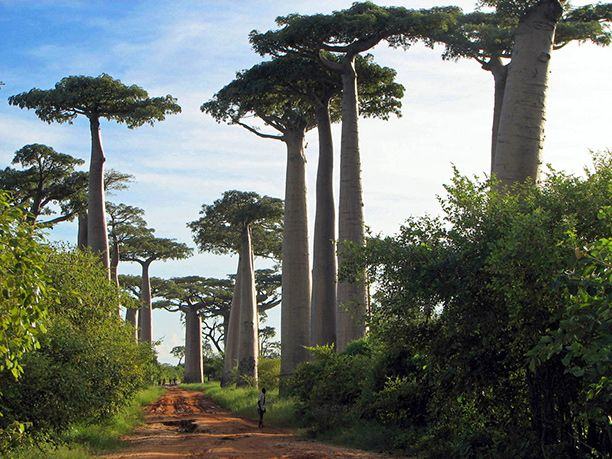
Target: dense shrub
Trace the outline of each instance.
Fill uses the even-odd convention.
[[[130,326],[123,323],[117,315],[118,305],[127,300],[116,286],[108,280],[106,273],[95,255],[78,251],[49,251],[44,270],[55,290],[55,297],[47,305],[49,316],[47,333],[40,338],[40,348],[23,356],[23,375],[17,382],[4,377],[0,378],[0,402],[4,416],[0,421],[3,426],[14,420],[27,423],[32,437],[56,436],[75,422],[92,422],[109,416],[125,405],[137,390],[150,382],[155,372],[154,355],[150,347],[135,343]]]
[[[430,457],[547,457],[603,456],[612,450],[610,423],[612,332],[610,265],[612,214],[609,206],[612,187],[612,156],[596,157],[595,168],[582,178],[552,172],[541,184],[518,184],[511,190],[500,191],[495,183],[472,180],[456,174],[442,202],[443,218],[412,218],[395,237],[372,238],[365,249],[346,247],[352,261],[341,267],[341,277],[349,277],[365,266],[375,287],[369,341],[354,343],[344,354],[335,354],[329,349],[316,349],[314,359],[297,369],[291,387],[306,422],[318,432],[342,429],[350,433],[360,424],[387,427],[387,446]]]

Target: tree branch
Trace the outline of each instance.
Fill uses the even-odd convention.
[[[241,126],[244,128],[260,137],[265,138],[277,140],[283,140],[283,136],[279,135],[275,135],[262,133],[260,132],[256,129],[242,122],[238,121],[234,123]]]

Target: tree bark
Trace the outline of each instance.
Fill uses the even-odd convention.
[[[131,324],[134,328],[134,339],[138,341],[138,327],[137,322],[138,310],[136,309],[126,309],[126,314],[125,319],[127,323]]]
[[[494,79],[494,107],[492,127],[491,146],[491,153],[490,172],[493,173],[499,125],[505,90],[508,69],[508,65],[504,65],[500,57],[496,57],[491,59],[482,67],[486,70],[490,71]]]
[[[120,258],[119,249],[119,243],[114,239],[112,247],[112,254],[110,262],[111,279],[117,287],[120,287],[118,273],[118,266]],[[121,317],[121,304],[118,308],[119,317]]]
[[[258,323],[256,294],[250,226],[246,225],[241,235],[240,272],[241,281],[240,292],[240,321],[238,377],[237,386],[243,386],[252,385],[257,387],[258,379]]]
[[[365,237],[359,144],[358,131],[358,107],[357,76],[355,70],[355,58],[346,57],[342,77],[343,90],[342,101],[342,118],[340,168],[339,212],[339,225],[338,238],[340,245],[345,241],[349,241],[358,245],[364,245]],[[362,278],[352,282],[343,281],[338,283],[337,299],[338,305],[336,312],[336,349],[340,352],[344,350],[349,342],[364,336],[365,332],[365,321],[367,309],[367,289],[364,272]],[[340,267],[344,261],[343,248],[339,247],[338,263]]]
[[[109,247],[108,242],[105,208],[104,169],[105,158],[102,146],[99,119],[91,117],[90,122],[91,137],[92,145],[89,174],[88,193],[88,212],[87,229],[88,245],[93,251],[98,252],[104,266],[110,275]]]
[[[282,380],[291,374],[298,364],[307,360],[309,355],[305,347],[310,344],[310,304],[311,286],[309,258],[308,228],[305,167],[306,161],[303,148],[304,131],[285,133],[285,141],[287,148],[287,158],[284,221],[282,256],[282,292],[281,315],[281,365],[280,374]]]
[[[311,303],[311,345],[327,345],[335,343],[336,323],[336,291],[337,265],[335,247],[336,234],[335,229],[335,216],[333,186],[333,145],[328,102],[317,110],[317,124],[319,143],[319,154],[316,184],[316,209],[314,230],[312,290]]]
[[[240,339],[240,309],[241,287],[241,264],[242,257],[239,257],[238,267],[235,282],[230,312],[229,323],[226,335],[226,343],[224,355],[224,367],[220,386],[225,387],[232,383],[232,375],[233,369],[238,365],[238,354]]]
[[[80,249],[84,249],[88,246],[87,227],[88,224],[87,211],[85,210],[78,213],[78,228],[77,247]]]
[[[202,342],[202,327],[201,318],[195,308],[189,307],[185,309],[185,359],[184,382],[189,383],[203,383]]]
[[[542,0],[522,18],[516,32],[510,67],[508,72],[499,125],[493,172],[504,186],[530,178],[537,181],[544,139],[545,107],[550,58],[556,25],[562,13],[562,8],[558,0]]]
[[[139,342],[145,342],[151,344],[152,342],[152,313],[151,290],[149,274],[149,263],[147,262],[142,263],[141,296],[141,306],[138,312],[138,321],[139,325],[138,330],[138,338]]]

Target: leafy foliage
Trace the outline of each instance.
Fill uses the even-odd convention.
[[[210,205],[204,204],[200,213],[202,217],[188,224],[193,233],[194,240],[201,251],[208,251],[219,254],[234,253],[239,252],[241,232],[244,224],[251,224],[254,255],[261,256],[279,258],[282,245],[282,228],[283,200],[266,196],[261,196],[253,192],[243,192],[232,190],[224,192],[222,197]]]
[[[44,270],[56,292],[55,300],[46,304],[49,310],[48,331],[40,340],[40,348],[26,355],[23,360],[23,374],[18,383],[4,377],[0,378],[0,402],[4,416],[0,421],[2,428],[15,420],[25,423],[31,436],[37,438],[58,435],[75,422],[89,422],[105,418],[116,412],[142,387],[150,382],[155,371],[154,354],[150,347],[135,343],[132,330],[116,317],[116,311],[125,299],[120,290],[107,279],[105,272],[92,253],[77,252],[50,252],[47,257]]]
[[[494,183],[474,181],[457,173],[442,200],[443,218],[411,218],[395,237],[373,238],[366,249],[351,247],[352,260],[342,268],[346,278],[366,267],[376,287],[368,342],[354,345],[338,356],[329,349],[315,349],[315,359],[297,370],[293,387],[303,416],[318,431],[334,430],[334,425],[372,423],[388,430],[389,443],[411,454],[441,457],[540,456],[604,456],[610,449],[608,412],[611,334],[609,252],[610,217],[609,198],[612,181],[612,159],[609,154],[596,158],[595,166],[583,179],[553,171],[541,185],[517,184],[510,193],[499,193]]]
[[[43,90],[36,88],[9,98],[9,104],[23,108],[34,109],[38,117],[45,122],[71,123],[80,114],[92,119],[104,118],[125,124],[130,128],[138,127],[146,123],[152,124],[156,121],[164,121],[166,114],[180,113],[180,107],[172,96],[157,97],[151,98],[145,90],[135,85],[128,86],[106,74],[102,74],[98,77],[78,76],[68,76],[59,81],[53,89]]]
[[[0,188],[11,192],[16,204],[28,208],[32,221],[38,220],[41,215],[49,215],[53,213],[53,205],[59,206],[60,216],[56,217],[45,223],[52,224],[73,218],[80,208],[80,194],[87,185],[87,174],[75,171],[75,167],[82,165],[83,161],[66,154],[59,153],[52,148],[41,144],[31,144],[23,147],[15,153],[12,164],[21,166],[21,170],[9,167],[0,172]]]
[[[12,203],[7,193],[0,191],[0,270],[1,274],[0,279],[0,373],[9,371],[13,377],[18,377],[22,370],[20,362],[24,354],[38,347],[38,339],[45,330],[46,316],[48,303],[53,297],[53,291],[48,286],[48,281],[44,271],[46,251],[40,244],[41,238],[37,230],[28,223],[26,214]]]

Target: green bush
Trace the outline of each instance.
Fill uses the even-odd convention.
[[[377,290],[373,296],[369,338],[351,343],[343,354],[335,354],[331,348],[313,348],[314,359],[300,366],[290,381],[290,392],[296,399],[300,416],[318,435],[377,449],[386,437],[387,448],[427,457],[601,457],[612,450],[610,422],[612,330],[610,271],[612,220],[609,195],[612,188],[612,154],[596,158],[594,169],[581,178],[553,172],[537,186],[528,182],[500,192],[496,182],[471,180],[456,173],[442,203],[443,217],[411,218],[395,237],[372,238],[365,249],[348,245],[349,262],[341,265],[341,278],[348,279],[365,268]]]
[[[155,357],[151,347],[134,343],[133,330],[118,317],[117,313],[123,294],[108,279],[105,271],[95,255],[78,251],[50,251],[46,261],[45,272],[56,291],[55,300],[48,304],[49,316],[47,333],[40,338],[40,348],[23,356],[23,375],[18,382],[4,377],[0,378],[0,402],[4,415],[0,420],[0,426],[4,427],[16,420],[27,424],[29,434],[38,440],[56,438],[76,423],[88,423],[108,418],[122,408],[138,390],[150,382],[155,372]]]
[[[258,383],[260,388],[265,388],[268,390],[279,389],[280,371],[280,359],[276,359],[260,358],[258,362]]]

